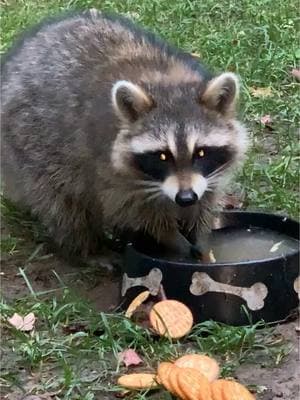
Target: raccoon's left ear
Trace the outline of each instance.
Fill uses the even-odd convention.
[[[227,117],[232,117],[235,111],[235,106],[239,93],[239,81],[236,75],[228,72],[229,73],[224,73],[216,77],[209,81],[205,90],[201,97],[201,102],[205,104],[209,108],[221,113],[223,115]]]
[[[115,83],[112,89],[112,103],[115,111],[120,119],[126,122],[133,122],[137,120],[143,113],[150,111],[154,104],[152,98],[148,95],[145,92],[141,87],[131,82],[124,80],[120,80]]]

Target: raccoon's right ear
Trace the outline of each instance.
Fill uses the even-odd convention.
[[[239,82],[237,76],[234,74],[229,72],[225,72],[208,82],[208,84],[202,96],[201,101],[204,104],[209,108],[221,113],[226,117],[232,117],[235,113],[235,109],[236,101],[238,97],[239,93]]]
[[[120,119],[126,122],[133,122],[137,120],[143,113],[150,111],[154,104],[152,98],[148,95],[145,92],[141,87],[128,81],[124,80],[120,80],[115,83],[112,89],[112,102],[114,109],[116,113]]]

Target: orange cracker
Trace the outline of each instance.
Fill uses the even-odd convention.
[[[212,395],[213,400],[255,400],[255,397],[250,393],[246,387],[241,384],[237,382],[223,379],[219,379],[211,384]]]
[[[192,368],[197,370],[200,372],[211,382],[218,378],[220,370],[219,366],[216,360],[205,355],[199,354],[188,354],[181,357],[175,361],[175,366],[182,368]]]
[[[174,394],[176,393],[173,393],[171,385],[170,386],[169,376],[172,371],[174,367],[174,364],[170,362],[164,362],[160,363],[157,370],[158,382],[164,386],[170,393]]]
[[[136,297],[134,299],[130,304],[127,309],[125,315],[125,317],[130,318],[132,318],[131,317],[139,306],[145,301],[146,301],[149,296],[150,296],[150,292],[148,290],[142,292]]]
[[[158,385],[156,381],[156,375],[151,373],[132,373],[134,374],[129,374],[119,377],[117,382],[119,385],[128,389],[145,389],[156,388]]]
[[[223,400],[223,393],[224,385],[224,381],[227,382],[223,379],[218,379],[211,383],[211,387],[212,397],[213,400]]]
[[[155,304],[150,312],[149,319],[150,317],[150,322],[154,330],[159,334],[163,336],[168,336],[172,338],[177,339],[182,337],[189,333],[193,325],[193,317],[191,312],[187,306],[180,302],[175,300],[164,300]]]
[[[180,399],[185,400],[190,400],[182,390],[179,385],[178,378],[178,374],[182,373],[181,372],[181,368],[176,367],[173,363],[173,368],[172,368],[170,373],[168,377],[169,382],[172,389],[171,393],[172,393],[179,397]]]
[[[213,400],[212,397],[210,383],[206,377],[198,371],[194,369],[188,368],[181,368],[181,372],[178,375],[178,383],[180,388],[188,400]]]

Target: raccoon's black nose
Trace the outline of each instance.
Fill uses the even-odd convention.
[[[177,194],[175,198],[176,203],[182,207],[190,206],[194,204],[195,204],[198,199],[198,197],[196,193],[192,190],[180,190]]]

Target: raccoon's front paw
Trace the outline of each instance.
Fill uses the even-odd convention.
[[[194,258],[201,261],[202,259],[203,254],[200,248],[198,247],[200,246],[195,245],[191,245],[190,250],[190,255]]]

